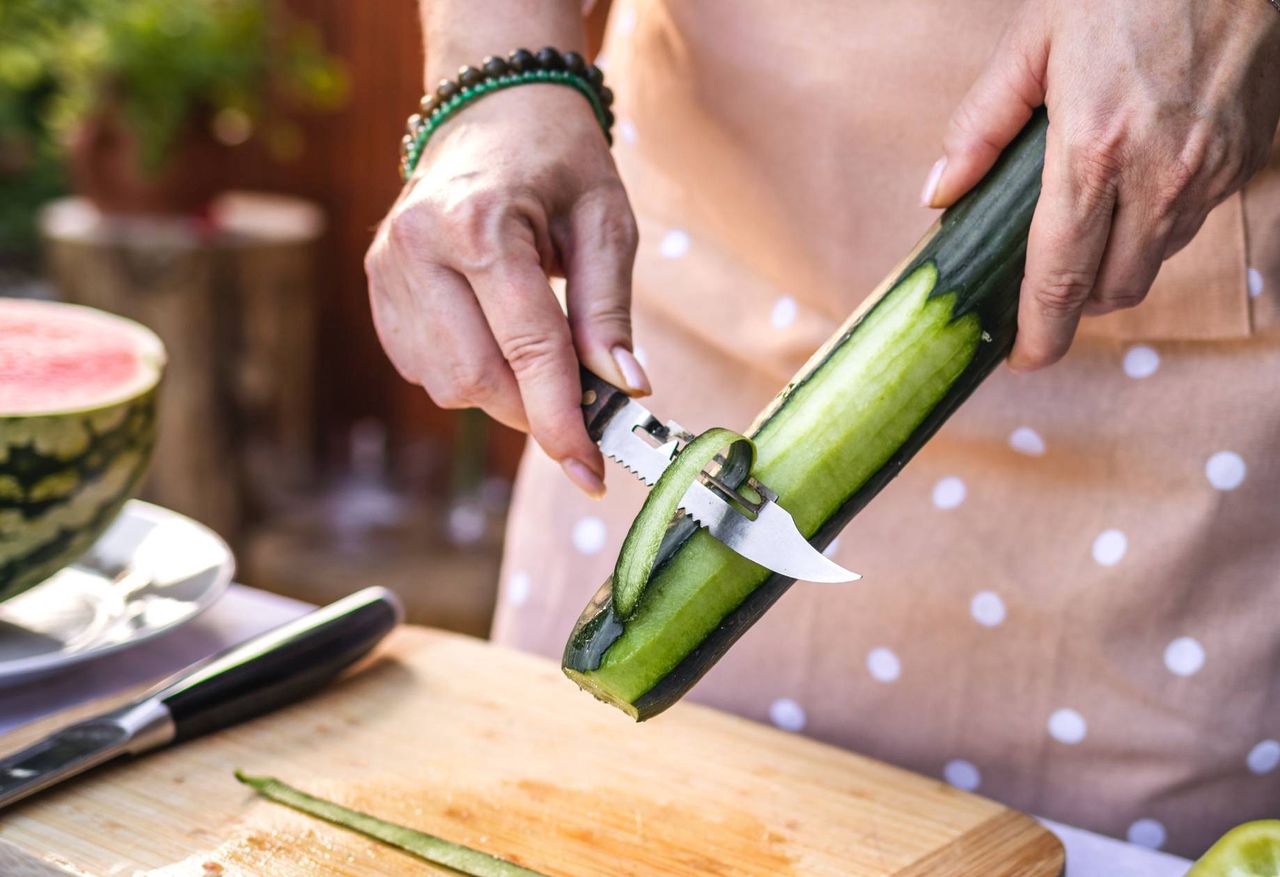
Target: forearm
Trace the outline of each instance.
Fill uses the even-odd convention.
[[[459,67],[466,65],[478,66],[483,58],[490,55],[504,56],[515,48],[522,47],[535,51],[544,46],[585,52],[585,37],[581,0],[419,0],[426,60],[424,78],[426,90],[433,90],[441,79],[456,76]]]

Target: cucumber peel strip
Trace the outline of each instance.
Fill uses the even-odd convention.
[[[756,448],[750,439],[729,429],[717,427],[701,433],[684,447],[658,478],[624,539],[614,570],[612,592],[614,611],[625,620],[635,609],[651,577],[666,531],[685,493],[712,460],[726,447],[730,449],[724,468],[723,479],[729,481],[745,479],[754,463]]]
[[[304,793],[272,777],[248,775],[237,769],[234,774],[238,780],[268,799],[395,847],[425,860],[473,877],[547,877],[545,875],[492,855],[435,836],[386,821]]]

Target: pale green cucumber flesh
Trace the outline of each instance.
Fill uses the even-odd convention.
[[[722,449],[726,449],[726,463],[740,470],[739,478],[744,477],[754,466],[754,446],[743,436],[725,428],[713,428],[704,432],[685,445],[664,471],[649,493],[641,510],[635,519],[621,547],[613,576],[612,598],[615,611],[624,618],[630,615],[648,584],[670,522],[684,494]]]
[[[869,314],[850,339],[834,351],[812,380],[799,387],[781,410],[754,437],[758,454],[753,475],[776,492],[807,538],[888,459],[929,414],[968,365],[982,338],[976,313],[952,319],[954,296],[931,296],[938,273],[932,265],[923,265],[886,295],[885,300]],[[657,573],[627,621],[625,632],[609,647],[596,671],[574,676],[590,689],[607,691],[612,699],[628,702],[638,698],[685,657],[690,642],[698,642],[770,575],[768,570],[739,556],[699,529]],[[679,640],[666,634],[680,630]],[[853,387],[871,391],[859,395]]]

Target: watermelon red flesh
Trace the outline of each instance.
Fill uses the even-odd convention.
[[[57,303],[0,299],[0,601],[40,583],[80,556],[109,524],[142,478],[155,438],[157,391],[164,365],[164,347],[155,335],[136,323],[83,307]]]
[[[164,353],[156,336],[133,322],[86,308],[38,301],[0,299],[0,416],[38,415],[98,408],[130,398],[155,383]]]

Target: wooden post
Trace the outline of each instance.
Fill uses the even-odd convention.
[[[56,201],[40,216],[48,271],[63,298],[134,318],[156,331],[166,343],[170,361],[160,405],[160,435],[144,497],[203,521],[229,539],[236,539],[248,504],[310,474],[314,316],[311,269],[312,248],[323,226],[319,210],[307,202],[275,196],[232,193],[215,202],[208,222],[189,218],[104,216],[82,198]]]

